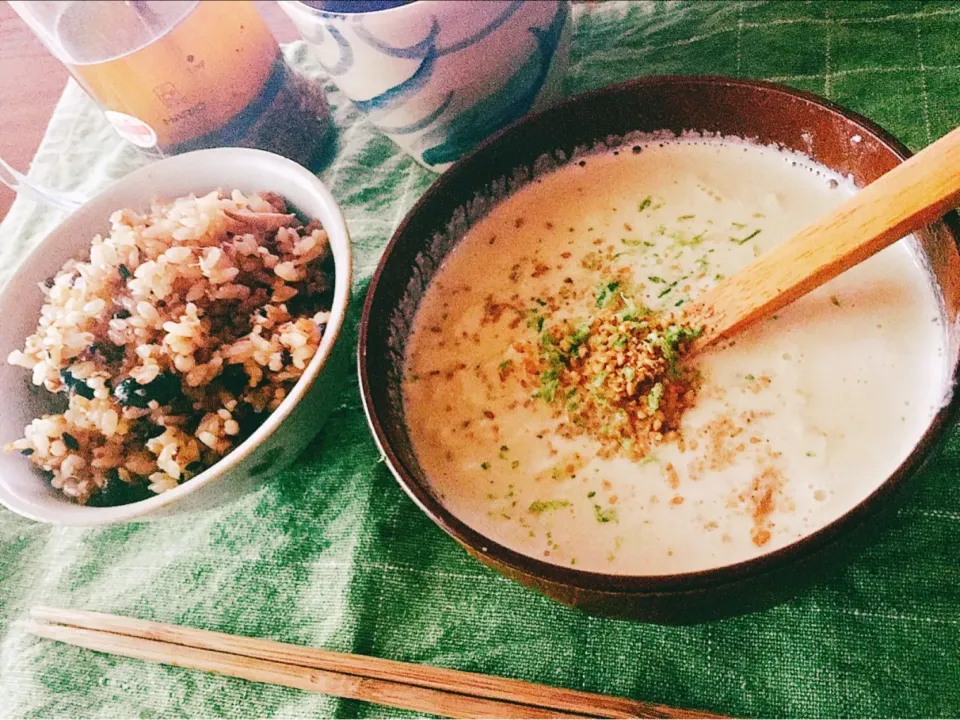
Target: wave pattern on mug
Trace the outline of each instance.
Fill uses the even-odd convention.
[[[425,167],[440,171],[495,131],[531,111],[547,107],[560,96],[560,85],[569,54],[570,10],[568,1],[538,2],[509,1],[452,3],[423,0],[386,11],[359,13],[330,13],[290,1],[280,2],[307,39],[313,42],[318,58],[338,86],[377,127]]]

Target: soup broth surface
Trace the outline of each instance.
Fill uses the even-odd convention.
[[[942,402],[944,333],[934,292],[906,241],[892,246],[727,343],[695,358],[703,380],[695,403],[683,417],[678,440],[661,443],[639,462],[623,453],[602,453],[594,436],[557,431],[564,419],[562,404],[546,402],[534,359],[543,329],[563,319],[589,319],[616,278],[615,292],[630,287],[631,299],[651,310],[675,310],[854,193],[852,184],[800,155],[732,140],[680,139],[644,143],[586,157],[529,183],[473,227],[446,260],[424,295],[408,344],[404,384],[405,413],[418,458],[433,487],[453,513],[480,532],[511,549],[557,564],[608,573],[654,575],[695,571],[743,561],[787,545],[838,518],[876,489],[908,455]]]

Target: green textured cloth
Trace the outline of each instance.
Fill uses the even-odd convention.
[[[960,567],[954,538],[960,530],[960,435],[954,431],[942,454],[916,482],[917,491],[879,542],[837,576],[774,610],[708,625],[672,628],[587,617],[506,580],[470,558],[407,499],[381,461],[364,419],[354,373],[323,433],[285,475],[229,506],[185,519],[86,530],[39,526],[0,509],[0,716],[396,717],[405,713],[354,702],[104,655],[34,638],[23,631],[27,609],[39,602],[121,613],[257,637],[501,675],[743,716],[939,716],[960,714]],[[875,2],[773,3],[645,2],[577,6],[568,94],[644,74],[715,73],[776,80],[829,97],[867,115],[918,149],[960,123],[960,4],[953,2]],[[381,136],[328,84],[339,133],[337,160],[321,176],[342,205],[355,240],[355,320],[371,273],[390,234],[433,177]],[[115,136],[77,86],[68,85],[31,170],[34,177],[53,186],[91,192],[143,162]],[[19,199],[0,229],[0,266],[4,268],[56,222],[58,215]],[[295,43],[286,50],[298,67],[320,74],[305,47]],[[353,329],[341,341],[356,343]]]

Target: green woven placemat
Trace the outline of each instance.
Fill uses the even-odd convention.
[[[744,716],[939,716],[960,714],[960,576],[954,539],[960,527],[960,436],[955,431],[940,457],[917,481],[918,490],[882,539],[841,574],[784,605],[762,613],[699,627],[669,628],[587,617],[506,580],[469,558],[406,498],[381,462],[362,413],[354,375],[325,429],[290,472],[230,506],[188,518],[94,530],[47,528],[0,510],[0,716],[396,717],[404,713],[353,702],[108,656],[32,638],[23,631],[27,608],[40,602],[115,612],[222,631],[507,676]],[[577,7],[575,44],[566,90],[573,93],[643,74],[715,73],[777,80],[824,95],[868,115],[917,149],[960,123],[960,6],[956,2],[616,3]],[[404,214],[434,178],[374,131],[330,85],[330,98],[340,132],[338,158],[321,176],[342,204],[354,237],[356,265],[354,319],[381,250]],[[67,189],[95,190],[142,162],[113,133],[75,84],[67,86],[31,170],[36,179]],[[57,215],[18,200],[0,229],[0,266],[4,268],[57,221]],[[306,48],[297,43],[286,49],[299,68],[320,75]]]

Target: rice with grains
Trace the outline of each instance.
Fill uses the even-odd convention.
[[[113,505],[138,500],[177,486],[218,461],[252,433],[283,400],[315,354],[328,321],[333,278],[328,237],[317,220],[304,223],[287,210],[285,200],[272,193],[246,195],[236,191],[178,198],[170,203],[155,203],[147,214],[122,209],[111,215],[111,233],[94,237],[88,259],[68,261],[56,275],[40,285],[45,297],[37,330],[7,361],[31,371],[34,384],[67,397],[67,410],[35,419],[5,451],[19,451],[49,476],[53,486],[82,504]]]

